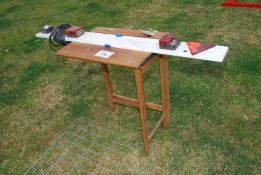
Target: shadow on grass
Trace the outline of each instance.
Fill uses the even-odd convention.
[[[21,8],[22,7],[18,5],[14,5],[12,6],[11,6],[7,8],[0,13],[0,17],[3,17],[15,12],[19,11]]]
[[[44,40],[41,40],[37,38],[33,37],[34,38],[27,39],[27,40],[23,42],[23,45],[22,52],[26,54],[29,54],[35,51],[40,48],[41,48],[42,44],[43,46]]]
[[[40,76],[43,73],[47,71],[53,72],[54,70],[55,72],[55,67],[52,65],[37,63],[31,63],[22,73],[17,84],[16,84],[14,88],[10,89],[6,89],[2,88],[0,91],[0,104],[4,106],[7,105],[11,105],[15,103],[19,100],[23,99],[26,95],[27,92],[34,87],[37,80]],[[7,70],[8,68],[9,67],[4,68]]]
[[[85,100],[87,99],[81,98],[75,102],[74,103],[70,105],[69,112],[70,113],[69,116],[75,116],[77,118],[82,116],[86,116],[85,115],[90,113],[90,108],[88,102]]]
[[[175,71],[181,72],[186,74],[195,75],[204,75],[217,77],[221,77],[223,73],[224,68],[224,64],[223,63],[219,63],[207,61],[201,61],[191,60],[187,59],[187,60],[181,58],[177,58],[177,61],[171,61],[169,62],[169,66],[174,68]]]
[[[261,53],[260,48],[252,47],[250,47],[250,48],[243,52],[237,52],[235,58],[230,63],[228,67],[228,70],[231,75],[246,74],[251,74],[253,75],[260,74],[261,68]]]
[[[5,19],[0,19],[0,31],[5,29],[10,26],[11,26],[12,22],[10,19],[4,18]]]
[[[113,7],[111,8],[106,8],[103,4],[96,1],[95,2],[91,2],[86,5],[84,9],[86,11],[89,13],[97,14],[106,16],[107,17],[115,17],[119,16],[123,14],[123,11],[121,9]]]

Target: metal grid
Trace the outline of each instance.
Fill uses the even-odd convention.
[[[139,175],[164,174],[169,174],[167,171],[167,167],[170,163],[172,159],[162,159],[160,155],[167,155],[171,156],[170,152],[165,153],[159,152],[155,149],[152,149],[151,156],[146,157],[136,152],[142,144],[131,144],[131,140],[122,133],[115,131],[80,120],[77,120],[62,133],[59,136],[45,152],[44,154],[39,157],[25,174],[27,175],[36,174],[46,175],[53,174],[63,174],[67,175],[74,174],[90,174],[94,175],[101,174],[135,174]]]

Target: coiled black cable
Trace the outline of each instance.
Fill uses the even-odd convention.
[[[71,27],[71,25],[67,24],[61,24],[61,25],[55,28],[51,33],[49,37],[49,44],[50,48],[54,51],[58,51],[54,48],[60,46],[64,46],[68,44],[70,42],[66,41],[65,40],[65,35],[66,37],[65,30]]]

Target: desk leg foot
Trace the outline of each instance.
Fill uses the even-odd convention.
[[[115,111],[115,104],[113,103],[112,96],[113,92],[111,83],[109,75],[108,65],[106,64],[101,64],[103,74],[103,78],[107,94],[108,98],[109,106],[112,111]]]
[[[165,117],[163,121],[163,125],[164,127],[168,126],[170,119],[170,105],[169,88],[168,71],[168,61],[166,57],[167,56],[160,55],[160,74],[161,84],[162,100],[163,112],[165,115]]]
[[[141,118],[141,125],[143,137],[144,143],[145,154],[148,156],[149,154],[149,138],[147,126],[146,106],[145,101],[144,91],[143,87],[142,72],[139,70],[135,70],[135,76],[137,89],[138,99],[139,106]]]

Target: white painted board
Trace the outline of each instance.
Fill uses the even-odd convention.
[[[67,41],[83,43],[96,45],[103,46],[106,44],[108,44],[112,47],[131,50],[148,52],[150,53],[154,53],[173,56],[188,58],[203,60],[213,61],[218,62],[222,62],[224,59],[228,51],[228,46],[216,46],[207,50],[194,55],[191,54],[186,42],[181,42],[180,46],[175,50],[168,50],[159,48],[159,39],[153,39],[127,36],[117,37],[115,35],[90,32],[85,32],[83,35],[77,38],[67,37],[66,35],[65,40]],[[49,34],[37,33],[35,37],[44,38],[49,38]]]

